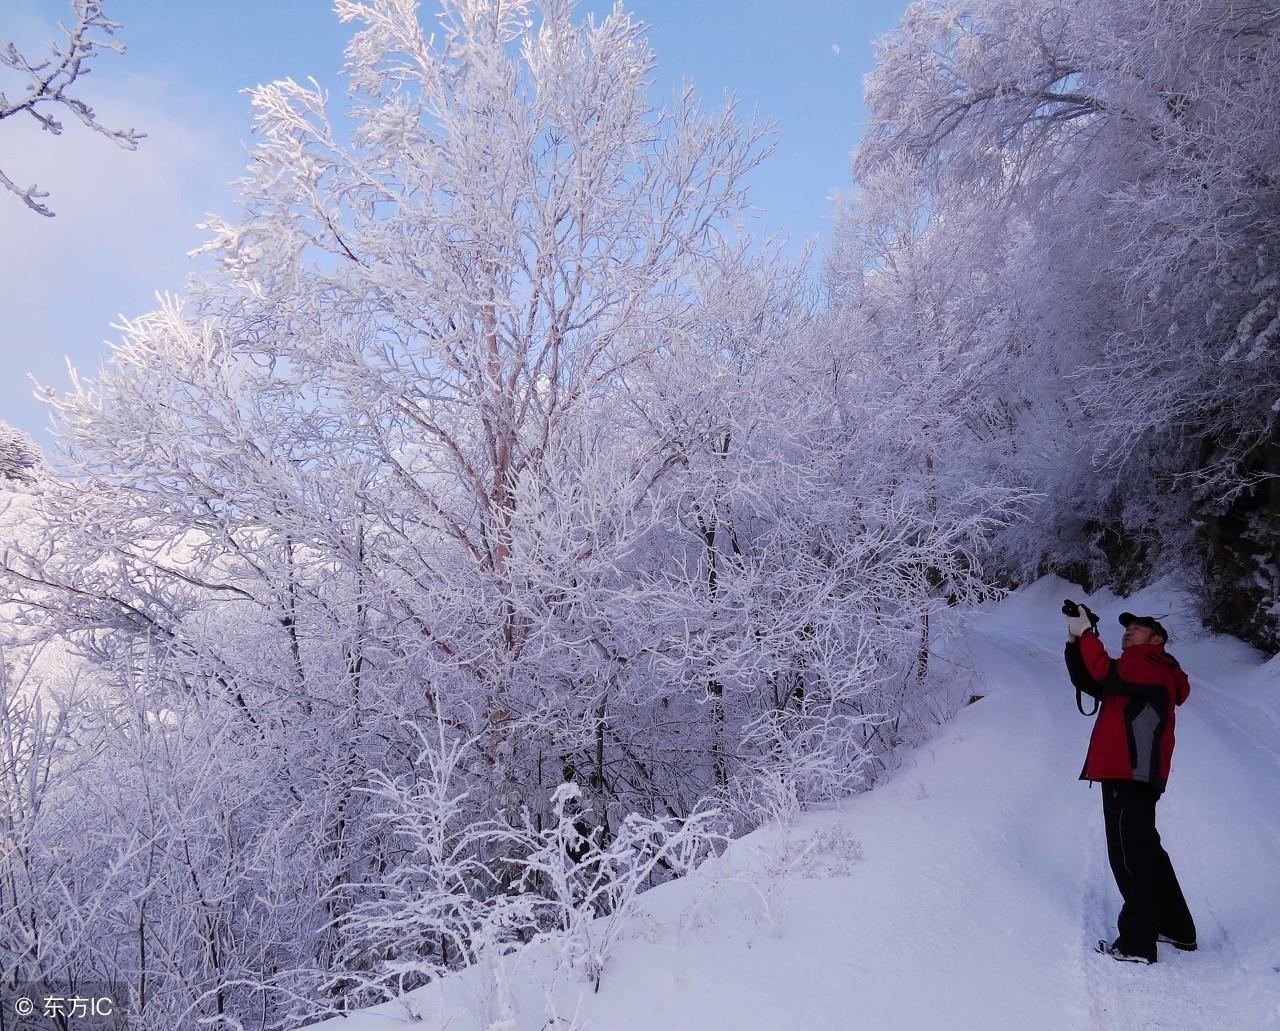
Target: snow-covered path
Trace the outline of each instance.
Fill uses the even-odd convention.
[[[1061,599],[1080,590],[1049,577],[974,618],[955,660],[974,664],[986,697],[965,709],[872,791],[848,800],[836,811],[806,814],[787,836],[792,843],[819,842],[808,858],[781,881],[762,871],[787,839],[774,827],[742,839],[712,868],[643,896],[652,922],[623,944],[608,965],[598,994],[569,974],[553,981],[550,955],[526,955],[511,980],[516,1028],[542,1029],[553,1011],[599,1031],[844,1029],[973,1031],[1084,1029],[1280,1029],[1280,676],[1280,659],[1268,663],[1235,640],[1188,634],[1192,623],[1159,588],[1120,602],[1101,593],[1089,600],[1104,616],[1104,640],[1118,648],[1120,610],[1175,612],[1168,621],[1178,639],[1169,644],[1192,678],[1192,696],[1180,712],[1170,788],[1158,808],[1159,827],[1197,922],[1201,950],[1184,954],[1162,944],[1156,967],[1120,964],[1090,951],[1097,938],[1111,937],[1120,900],[1107,867],[1099,790],[1077,780],[1092,722],[1079,716],[1062,665]],[[399,1002],[316,1026],[357,1031],[414,1026],[478,1029],[477,1002],[490,992],[474,969],[412,994],[425,1023],[415,1025]],[[773,919],[761,904],[759,889],[774,902]]]

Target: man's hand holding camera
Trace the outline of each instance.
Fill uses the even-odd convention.
[[[1096,633],[1099,617],[1086,605],[1076,603],[1069,599],[1064,601],[1062,611],[1067,617],[1067,628],[1068,642],[1075,642],[1087,631],[1092,630]]]

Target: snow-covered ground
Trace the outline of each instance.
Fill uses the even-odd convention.
[[[557,974],[550,950],[528,950],[502,968],[514,1021],[496,1025],[503,1001],[489,970],[470,969],[391,1003],[315,1025],[328,1031],[387,1031],[407,1027],[540,1029],[576,1026],[607,1031],[670,1029],[880,1029],[974,1031],[1085,1029],[1280,1029],[1280,657],[1269,662],[1237,640],[1204,634],[1167,582],[1121,601],[1047,578],[978,613],[953,646],[954,661],[972,664],[985,692],[872,790],[828,812],[805,814],[788,832],[773,826],[748,836],[695,875],[643,895],[648,920],[624,941],[606,967],[598,994],[572,971]],[[1103,615],[1103,639],[1116,654],[1121,630],[1114,619],[1123,609],[1160,614],[1175,636],[1168,644],[1191,678],[1192,695],[1179,711],[1170,785],[1157,810],[1160,829],[1198,926],[1200,950],[1184,954],[1162,944],[1156,967],[1121,964],[1091,951],[1096,939],[1112,936],[1119,899],[1106,861],[1100,791],[1077,779],[1093,721],[1079,717],[1063,667],[1061,600],[1086,600]]]

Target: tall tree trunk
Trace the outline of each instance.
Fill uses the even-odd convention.
[[[716,678],[711,678],[707,684],[711,705],[712,742],[711,747],[713,773],[717,787],[722,788],[727,786],[727,763],[725,751],[725,716],[723,683]],[[705,522],[699,513],[697,517],[699,532],[704,544],[707,560],[707,581],[710,606],[714,613],[719,591],[716,542],[717,518],[714,510],[709,520]]]
[[[918,686],[923,686],[928,676],[930,653],[930,617],[927,607],[921,614],[921,636],[917,662],[916,680]],[[926,491],[928,511],[932,520],[936,522],[938,505],[934,472],[934,462],[932,450],[926,453]],[[942,576],[936,566],[930,563],[925,568],[924,575],[931,592],[941,584]]]

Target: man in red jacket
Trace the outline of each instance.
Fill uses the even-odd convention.
[[[1065,659],[1073,685],[1101,701],[1080,779],[1101,782],[1109,861],[1124,903],[1118,919],[1119,936],[1113,942],[1099,941],[1097,950],[1122,961],[1156,963],[1158,939],[1188,952],[1196,948],[1196,928],[1155,824],[1155,806],[1167,784],[1174,741],[1175,709],[1189,697],[1189,681],[1174,657],[1163,649],[1169,633],[1154,617],[1122,613],[1118,620],[1125,629],[1120,659],[1111,659],[1097,634],[1095,619],[1085,606],[1079,615],[1069,618]]]

